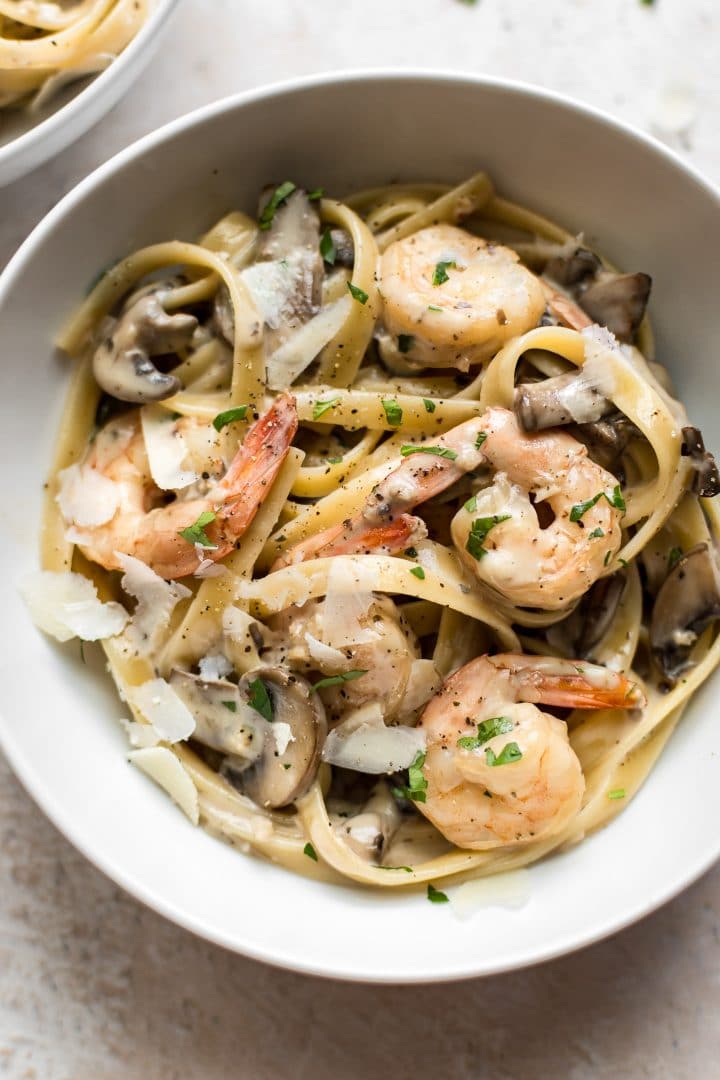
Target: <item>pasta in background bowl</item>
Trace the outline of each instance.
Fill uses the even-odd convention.
[[[151,55],[159,33],[177,0],[82,0],[62,5],[31,0],[4,0],[0,5],[0,184],[10,183],[47,160],[81,135],[117,102]]]
[[[680,455],[678,428],[686,425],[653,373],[644,381],[655,386],[655,409],[635,408],[639,399],[623,381],[634,377],[611,350],[620,348],[615,338],[594,338],[589,330],[552,325],[577,316],[570,287],[561,286],[550,300],[559,317],[535,330],[548,297],[534,292],[538,279],[530,269],[521,280],[528,297],[520,307],[520,322],[513,325],[512,295],[506,287],[502,318],[495,320],[499,339],[492,352],[508,358],[487,368],[489,375],[480,391],[473,378],[485,362],[483,340],[464,343],[473,361],[458,384],[451,359],[438,354],[437,322],[442,316],[434,311],[425,324],[411,327],[403,321],[403,296],[395,304],[393,252],[404,243],[430,244],[431,275],[421,302],[426,308],[443,308],[429,300],[448,296],[479,255],[464,250],[464,239],[442,229],[460,230],[471,211],[487,219],[464,235],[486,236],[490,218],[495,232],[481,257],[504,258],[505,244],[520,249],[527,240],[501,235],[501,229],[522,227],[530,235],[531,252],[521,250],[525,263],[557,257],[569,237],[527,214],[527,206],[567,226],[571,237],[583,231],[586,245],[619,265],[651,271],[659,297],[651,307],[657,327],[657,352],[673,376],[694,423],[701,425],[710,447],[718,428],[706,403],[713,374],[694,360],[711,334],[716,315],[703,288],[704,254],[713,230],[718,231],[716,196],[668,153],[593,113],[520,86],[439,76],[366,75],[305,81],[209,108],[176,123],[109,163],[81,186],[37,230],[5,274],[0,298],[12,352],[33,358],[49,374],[42,388],[32,388],[33,412],[40,409],[49,419],[29,445],[17,401],[23,391],[14,386],[13,414],[8,416],[7,442],[28,445],[21,478],[9,469],[10,505],[26,505],[33,485],[38,488],[49,461],[51,416],[60,418],[67,359],[52,355],[49,344],[99,267],[115,264],[91,293],[61,341],[72,352],[84,329],[124,303],[150,305],[160,290],[178,290],[177,302],[166,305],[177,312],[171,332],[181,335],[196,332],[196,326],[179,324],[192,310],[218,328],[227,317],[227,296],[218,298],[216,283],[208,296],[201,295],[208,270],[226,280],[236,324],[227,340],[236,342],[242,325],[242,300],[234,290],[230,239],[243,233],[243,222],[252,218],[225,218],[225,228],[212,225],[231,209],[253,213],[258,191],[272,178],[295,177],[307,185],[308,195],[288,184],[264,198],[277,218],[268,222],[266,244],[279,243],[278,224],[298,207],[314,216],[318,205],[324,229],[325,262],[335,268],[324,276],[327,302],[320,313],[342,303],[343,319],[359,319],[360,329],[335,344],[359,341],[357,357],[345,358],[336,348],[322,354],[335,360],[316,378],[317,392],[312,389],[312,368],[308,368],[310,384],[300,374],[290,396],[281,393],[268,413],[259,396],[251,402],[253,376],[252,330],[243,331],[246,341],[239,386],[223,397],[223,372],[231,370],[219,353],[214,361],[208,353],[229,348],[221,343],[222,332],[195,343],[205,350],[203,362],[189,361],[197,381],[172,399],[164,393],[173,377],[166,364],[149,379],[163,391],[149,405],[136,388],[112,390],[106,379],[129,379],[112,359],[95,353],[95,378],[127,402],[135,403],[100,432],[90,454],[107,455],[104,440],[140,403],[145,441],[158,408],[176,426],[183,417],[219,421],[212,430],[237,447],[237,428],[252,418],[236,415],[221,419],[229,410],[254,407],[258,436],[267,445],[267,430],[280,436],[294,409],[300,415],[304,433],[299,443],[309,457],[304,467],[297,449],[288,451],[292,426],[254,524],[251,517],[242,528],[253,530],[267,570],[276,561],[271,578],[255,577],[240,592],[256,617],[283,611],[302,594],[307,599],[308,574],[321,563],[312,557],[335,555],[324,564],[339,567],[348,562],[360,573],[355,585],[375,593],[411,598],[401,614],[412,637],[420,642],[409,662],[423,664],[432,661],[443,675],[490,648],[511,679],[523,682],[517,656],[505,660],[496,652],[523,651],[572,657],[573,651],[543,629],[549,622],[563,626],[577,644],[577,629],[554,618],[517,618],[517,611],[542,607],[535,596],[531,574],[518,597],[487,603],[488,595],[473,587],[474,573],[502,595],[501,571],[491,555],[501,546],[506,517],[494,506],[486,513],[478,506],[490,491],[482,484],[455,491],[453,541],[458,552],[465,553],[457,567],[433,533],[433,519],[420,505],[427,497],[407,500],[407,479],[419,477],[432,456],[432,469],[444,473],[447,489],[473,476],[479,462],[467,456],[472,448],[452,441],[467,430],[477,454],[485,441],[488,456],[511,412],[514,364],[533,349],[528,377],[529,401],[519,403],[515,413],[543,408],[533,387],[547,388],[548,378],[563,379],[568,365],[551,363],[553,356],[578,364],[578,350],[605,349],[605,366],[617,363],[615,401],[644,430],[662,461],[659,481],[641,449],[623,485],[601,481],[606,497],[575,499],[569,519],[580,531],[579,521],[587,515],[589,543],[604,544],[593,579],[611,580],[607,554],[616,561],[625,582],[618,624],[629,637],[640,624],[627,610],[641,602],[632,561],[643,545],[628,526],[660,514],[664,521],[677,495],[664,497],[671,475],[677,475],[678,494],[687,486],[693,455]],[[163,795],[135,770],[128,770],[121,742],[126,737],[112,718],[127,715],[127,708],[112,698],[103,679],[92,679],[77,650],[59,649],[38,636],[12,590],[6,603],[11,624],[23,630],[8,634],[10,660],[5,673],[6,715],[2,733],[12,761],[32,792],[75,843],[118,881],[165,913],[215,940],[250,954],[310,971],[369,979],[451,978],[515,967],[587,942],[638,916],[689,881],[717,855],[712,827],[714,752],[718,749],[704,688],[692,700],[677,731],[635,799],[609,827],[584,839],[582,844],[567,847],[603,820],[614,817],[659,752],[677,716],[667,723],[686,673],[675,669],[676,689],[664,697],[651,687],[644,670],[623,685],[621,675],[600,675],[590,664],[572,678],[589,678],[595,705],[641,705],[641,695],[650,693],[649,721],[617,720],[617,737],[635,739],[634,749],[646,760],[625,783],[618,771],[624,759],[600,723],[585,725],[586,735],[574,744],[583,761],[593,763],[604,738],[609,750],[608,768],[601,779],[593,820],[563,834],[561,823],[549,833],[566,847],[519,876],[497,879],[492,887],[461,882],[495,856],[487,832],[456,835],[436,807],[433,779],[428,788],[424,754],[430,757],[430,707],[418,726],[426,731],[427,743],[404,747],[394,778],[396,805],[416,802],[458,854],[431,851],[426,874],[407,852],[423,842],[420,833],[404,846],[388,847],[388,858],[368,857],[356,843],[341,869],[359,882],[405,888],[361,890],[357,885],[343,886],[328,866],[338,869],[338,830],[329,828],[322,795],[332,798],[320,776],[315,796],[306,784],[302,791],[288,779],[306,759],[295,721],[284,705],[288,730],[283,746],[274,746],[287,779],[276,770],[271,789],[266,768],[261,791],[256,780],[243,793],[259,806],[281,808],[299,798],[301,831],[281,809],[274,817],[257,812],[238,830],[233,792],[237,786],[212,756],[190,766],[205,823],[243,849],[253,847],[306,876],[289,876],[282,867],[244,856],[187,825]],[[153,657],[148,675],[180,695],[193,711],[212,683],[236,706],[218,700],[229,715],[250,705],[258,714],[284,698],[282,689],[272,685],[272,673],[261,677],[254,666],[235,662],[236,676],[247,672],[246,683],[227,682],[228,670],[208,665],[210,650],[196,647],[203,635],[203,620],[195,617],[177,626],[171,656]],[[214,510],[178,523],[170,557],[156,549],[146,559],[162,576],[188,584],[199,569],[211,575],[196,584],[196,611],[218,606],[213,592],[222,589],[223,576],[214,576],[222,547]],[[352,513],[360,513],[363,495],[363,472],[374,467],[391,480],[401,468],[407,509],[426,514],[425,527],[430,528],[430,540],[414,530],[411,514],[389,513],[392,540],[383,531],[379,553],[366,555],[369,543],[364,533],[360,547],[345,544],[358,538]],[[528,750],[522,739],[523,712],[533,705],[509,705],[466,732],[460,752],[506,768],[491,771],[508,776]],[[339,522],[331,516],[322,523],[331,528],[323,542],[331,545],[308,553],[301,548],[318,534],[293,525],[307,499],[332,500],[332,485],[354,468],[357,488]],[[362,367],[356,390],[344,390],[354,376],[343,370],[343,364],[356,371],[375,325],[374,257],[363,271],[361,227],[379,231],[383,255],[380,285],[385,306],[384,329],[390,340],[379,340],[380,360]],[[314,689],[302,692],[319,697],[332,725],[337,722],[339,676],[327,666],[332,647],[320,632],[309,634],[315,652],[305,667]],[[94,409],[77,382],[74,402],[65,410],[65,465],[81,462],[87,437],[77,425],[78,415],[90,422]],[[438,141],[430,169],[425,148],[402,122],[405,109],[415,108],[432,121]],[[21,539],[9,532],[3,541],[13,580],[33,567],[29,528]],[[133,563],[114,562],[117,538],[100,550],[98,537],[73,537],[92,562],[123,569],[132,578]],[[363,99],[364,111],[352,134],[339,127],[339,143],[330,159],[325,136],[328,124],[336,125],[352,101]],[[271,350],[268,380],[280,392],[292,377],[281,332]],[[707,540],[700,520],[684,513],[669,535],[670,549],[680,534],[684,549]],[[27,709],[31,671],[42,668],[47,686],[52,686],[51,717],[46,710]],[[390,177],[402,177],[407,186],[346,200],[348,209],[311,189],[321,184],[329,194],[377,187]],[[73,258],[60,288],[51,288],[43,274],[73,236]],[[126,211],[122,221],[116,213],[102,236],[96,236],[90,222],[121,192]],[[58,532],[50,522],[44,537],[51,569],[61,569],[64,526]],[[148,165],[177,178],[161,196],[143,189],[143,174]],[[682,207],[682,215],[664,249],[658,222],[665,221],[663,200]],[[330,226],[343,227],[354,243],[354,269],[335,265],[344,236],[331,234]],[[361,663],[351,667],[341,689],[363,706]],[[22,319],[23,298],[39,290],[46,319]],[[683,792],[683,818],[671,812],[679,770],[692,780]],[[291,487],[300,501],[280,521],[268,548],[266,540]],[[399,716],[421,707],[438,687],[426,678],[425,697],[396,707]],[[473,146],[451,134],[450,118],[462,114],[463,130],[473,130]],[[360,426],[362,432],[336,446],[328,412],[341,430]],[[452,188],[481,163],[502,195],[498,200],[484,175]],[[678,287],[673,272],[676,259],[692,271],[683,275],[681,301],[673,291]],[[161,270],[158,280],[134,301],[128,296],[147,279],[146,275]],[[372,222],[391,198],[409,204],[399,210],[396,205],[385,221]],[[562,613],[565,603],[578,599],[560,594],[543,608]],[[600,661],[622,651],[622,643],[605,641]],[[131,706],[134,686],[144,679],[120,677]],[[440,590],[454,587],[459,604],[445,606]],[[278,599],[279,586],[268,591],[262,582],[276,579],[284,585],[285,601]],[[116,674],[120,666],[138,659],[108,654]],[[247,541],[240,534],[235,564],[247,557]],[[502,858],[494,870],[535,860]],[[424,348],[434,349],[433,373],[428,377]],[[347,765],[346,750],[334,746],[335,764]],[[302,935],[286,913],[301,910]],[[493,934],[480,937],[473,928],[492,922]],[[591,282],[578,302],[592,308]],[[640,344],[650,352],[649,332],[640,327]],[[547,699],[550,705],[581,704],[577,699]],[[673,365],[675,350],[684,349],[683,367]],[[646,198],[651,175],[658,202]],[[538,251],[539,241],[556,246],[551,253]],[[543,141],[529,140],[532,130],[543,129]],[[652,491],[641,507],[644,479]],[[23,517],[39,513],[39,497]],[[377,134],[377,117],[383,115],[386,131]],[[451,200],[451,210],[443,218],[442,199]],[[212,738],[203,740],[212,748],[228,752]],[[187,591],[174,599],[186,610]],[[420,215],[403,236],[403,222]],[[172,350],[172,343],[160,342],[156,352]],[[450,896],[449,906],[426,902]],[[506,459],[498,459],[496,470],[509,470]],[[427,652],[436,634],[439,653]],[[128,555],[141,554],[132,544],[123,548]],[[203,247],[192,246],[197,237],[206,234]],[[387,371],[395,365],[393,393]],[[290,627],[271,626],[274,632],[291,633]],[[89,647],[88,667],[99,659]],[[142,246],[155,256],[132,254]],[[505,195],[522,208],[512,212]],[[421,187],[430,176],[438,188]],[[441,859],[457,859],[452,871]],[[478,949],[468,949],[468,930]],[[248,158],[247,147],[264,147]],[[384,607],[373,618],[390,618]],[[354,422],[351,410],[359,410],[361,420]],[[332,326],[325,327],[326,339],[332,340]],[[331,808],[343,816],[338,799]],[[583,155],[571,149],[582,141]],[[511,442],[524,438],[516,428]],[[299,634],[307,646],[307,626]],[[264,688],[269,704],[258,699]],[[304,675],[296,671],[298,682],[305,685]],[[281,261],[293,256],[276,251]],[[173,272],[177,280],[169,284],[167,274]],[[262,133],[273,132],[272,145]],[[182,267],[199,266],[203,274]],[[427,801],[412,795],[427,792]],[[204,668],[193,667],[204,656]]]

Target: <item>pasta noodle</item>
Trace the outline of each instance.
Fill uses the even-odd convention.
[[[619,272],[556,224],[495,194],[488,176],[480,173],[454,188],[433,184],[389,185],[335,200],[285,183],[263,194],[257,219],[233,210],[196,243],[175,240],[133,252],[104,274],[59,334],[58,344],[77,361],[48,486],[42,537],[42,565],[66,591],[41,626],[71,625],[66,598],[89,577],[98,591],[91,620],[121,619],[120,631],[83,634],[102,641],[138,753],[157,745],[173,753],[197,791],[201,824],[232,843],[311,876],[397,889],[525,866],[609,823],[641,788],[692,695],[720,660],[720,584],[715,553],[717,469],[655,360],[646,307],[649,278]],[[72,9],[0,0],[4,60],[34,55],[47,75],[47,34],[90,52],[124,4],[86,0]],[[33,32],[14,45],[8,35],[22,19]]]
[[[44,0],[0,0],[0,106],[22,106],[36,111],[70,81],[102,71],[117,57],[137,33],[147,17],[147,0],[76,0],[70,3],[57,3]]]

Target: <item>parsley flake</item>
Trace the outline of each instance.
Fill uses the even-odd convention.
[[[323,233],[320,241],[319,250],[324,262],[331,267],[335,264],[336,256],[336,248],[332,238],[331,232],[330,228],[326,228]]]
[[[249,688],[248,702],[250,706],[268,721],[273,721],[273,708],[271,699],[266,686],[262,679],[258,678],[249,683]]]
[[[671,571],[678,561],[682,558],[683,554],[682,548],[676,546],[671,549],[668,555],[668,567]]]
[[[403,411],[396,401],[389,399],[382,399],[382,404],[385,414],[387,420],[390,425],[395,427],[400,426],[403,416]]]
[[[323,198],[325,192],[324,188],[320,187],[308,193],[308,200],[313,201],[318,201]]]
[[[413,346],[415,336],[406,334],[398,334],[398,348],[400,353],[407,354]]]
[[[457,746],[462,749],[473,750],[477,749],[496,735],[505,734],[513,730],[514,724],[508,717],[499,716],[490,718],[477,724],[477,735],[460,738],[457,742]]]
[[[245,420],[248,408],[248,405],[241,405],[219,413],[213,420],[213,425],[216,431],[220,432],[224,426],[237,421]]]
[[[467,501],[464,505],[464,508],[467,512],[472,513],[476,511],[477,507],[477,499],[476,495],[472,495]]]
[[[439,306],[435,305],[428,305],[428,310],[435,312],[442,312],[443,308]]]
[[[436,407],[436,403],[430,399],[423,398],[423,402],[426,412],[431,413],[435,411]]]
[[[433,903],[445,903],[449,901],[447,894],[433,886],[430,882],[427,887],[427,899]]]
[[[626,793],[624,788],[619,788],[613,790],[608,793],[607,797],[612,800],[617,800],[625,798]]]
[[[475,444],[475,448],[479,450],[487,438],[487,434],[481,431],[477,436]]]
[[[276,188],[268,202],[265,206],[259,218],[259,226],[261,230],[268,230],[271,226],[276,212],[279,208],[296,189],[296,185],[292,182],[286,181]]]
[[[424,569],[420,566],[413,567],[415,568],[410,569],[410,573],[418,579],[423,581],[425,578],[425,573]]]
[[[485,749],[486,764],[490,766],[500,766],[519,761],[523,756],[521,750],[516,742],[509,742],[501,751],[497,756],[490,747]]]
[[[314,861],[318,863],[318,857],[316,852],[312,844],[309,842],[305,844],[303,849],[303,853]]]
[[[511,515],[505,514],[478,518],[473,521],[466,543],[466,549],[470,555],[478,561],[484,557],[487,553],[486,549],[482,546],[490,530],[498,524],[510,519]]]
[[[363,290],[348,280],[347,285],[348,289],[354,300],[355,300],[364,306],[367,302],[368,298],[368,294]]]
[[[598,527],[592,531],[589,535],[589,539],[600,538],[604,537],[605,534],[601,527]]]
[[[205,527],[216,519],[216,513],[212,511],[203,511],[193,524],[178,532],[178,534],[189,543],[195,545],[199,545],[204,548],[212,549],[216,547],[209,538],[205,531]]]
[[[579,522],[586,512],[597,504],[601,498],[605,498],[610,505],[623,512],[626,510],[626,506],[620,485],[615,485],[612,495],[608,495],[606,492],[602,491],[590,499],[578,504],[574,505],[571,509],[569,520],[574,523]]]
[[[453,260],[443,260],[438,262],[435,266],[432,279],[433,286],[439,286],[449,280],[449,276],[447,270],[456,268],[456,262]]]
[[[425,752],[419,751],[408,769],[408,784],[402,787],[395,787],[391,790],[394,796],[412,801],[426,803],[426,791],[428,783],[424,776],[422,769],[426,756]]]
[[[367,673],[367,669],[357,669],[324,678],[313,684],[312,689],[316,691],[320,689],[339,685],[359,678]]]
[[[435,445],[433,446],[423,446],[425,445],[416,446],[406,445],[401,447],[400,454],[404,457],[419,453],[424,454],[428,454],[452,460],[457,458],[457,453],[448,448]]]
[[[328,464],[337,464],[342,463],[343,459],[341,456],[335,456],[328,458]]]
[[[231,700],[222,700],[221,704],[231,712],[234,713],[237,711],[237,705],[235,701]]]
[[[312,415],[313,420],[317,420],[330,410],[340,403],[340,398],[336,397],[323,401],[316,401],[313,406]]]

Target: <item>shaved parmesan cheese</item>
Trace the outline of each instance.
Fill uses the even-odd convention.
[[[197,578],[204,579],[223,576],[227,574],[227,568],[223,565],[203,557],[193,576]],[[204,547],[203,551],[208,550]]]
[[[267,326],[273,329],[278,329],[295,295],[300,289],[304,272],[304,262],[297,258],[287,257],[283,259],[257,262],[243,270],[240,276],[248,291],[255,307]]]
[[[90,466],[75,464],[58,473],[59,490],[56,500],[66,522],[79,526],[94,527],[104,524],[112,519],[120,502],[122,494],[121,486]]]
[[[121,581],[122,589],[137,601],[136,608],[126,632],[126,636],[135,647],[143,651],[150,651],[155,647],[161,631],[168,626],[173,610],[179,601],[192,595],[190,590],[178,583],[165,581],[140,559],[115,551],[115,557],[124,571]]]
[[[130,704],[138,710],[155,731],[161,740],[172,743],[187,739],[195,730],[195,721],[190,711],[171,686],[163,678],[157,678],[127,689],[127,697]]]
[[[128,737],[130,744],[135,748],[143,748],[157,745],[160,739],[156,731],[151,725],[143,723],[121,719],[121,723]]]
[[[271,389],[279,390],[288,388],[300,374],[307,368],[323,349],[341,330],[350,313],[352,299],[349,294],[325,307],[316,315],[298,329],[268,358],[266,367],[268,384]]]
[[[220,653],[214,653],[201,658],[198,665],[200,677],[207,681],[217,681],[223,679],[233,671],[233,666],[224,654]]]
[[[337,558],[332,563],[327,579],[326,596],[319,608],[318,616],[324,642],[334,648],[378,641],[380,635],[367,624],[369,610],[374,598],[372,591],[366,589],[368,582],[367,573],[358,560],[351,564]]]
[[[199,806],[198,791],[190,776],[176,756],[166,747],[153,747],[131,751],[128,755],[128,760],[144,772],[166,791],[195,826],[199,821]]]
[[[406,690],[399,709],[400,715],[412,712],[422,707],[439,688],[442,683],[442,678],[431,660],[425,659],[417,659],[412,662]]]
[[[345,654],[338,649],[325,644],[308,632],[306,632],[304,636],[310,656],[319,666],[322,671],[327,667],[337,667],[339,671],[345,670],[348,666],[348,660]]]
[[[346,725],[342,724],[329,733],[322,751],[322,760],[340,767],[369,774],[387,774],[407,768],[413,761],[419,752],[425,750],[425,734],[422,730],[405,726],[387,727],[383,724],[363,724],[347,734],[343,729]]]
[[[120,633],[127,623],[128,614],[118,602],[102,603],[92,582],[78,573],[41,571],[30,575],[23,581],[20,590],[34,622],[41,630],[62,642],[78,637],[90,641],[112,637]]]
[[[273,733],[278,755],[284,754],[290,742],[295,741],[290,725],[281,721],[277,721],[272,724],[271,729]]]
[[[163,490],[180,490],[200,479],[199,474],[187,466],[187,446],[175,420],[167,410],[157,405],[148,405],[141,408],[141,421],[144,441],[151,474],[156,485]]]
[[[453,913],[461,920],[466,920],[478,912],[491,907],[499,907],[515,910],[524,906],[529,900],[531,893],[530,887],[531,875],[527,868],[470,881],[447,891]]]

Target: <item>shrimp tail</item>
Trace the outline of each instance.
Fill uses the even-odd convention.
[[[519,700],[531,703],[578,709],[621,709],[642,708],[646,703],[645,695],[639,685],[621,674],[583,660],[573,660],[505,654],[488,658],[495,667],[509,671]]]
[[[337,555],[360,554],[395,554],[426,536],[427,532],[424,524],[420,519],[403,513],[399,518],[374,526],[367,525],[358,529],[342,524],[330,528],[294,546],[276,560],[272,567],[273,571],[305,561]]]
[[[267,413],[254,423],[217,488],[222,501],[217,513],[217,525],[224,537],[238,537],[249,526],[272,485],[287,455],[298,426],[298,419],[295,399],[290,393],[284,393],[277,398]]]
[[[552,287],[545,280],[540,279],[549,309],[560,321],[565,326],[580,331],[592,325],[592,321],[584,311],[575,302]]]

